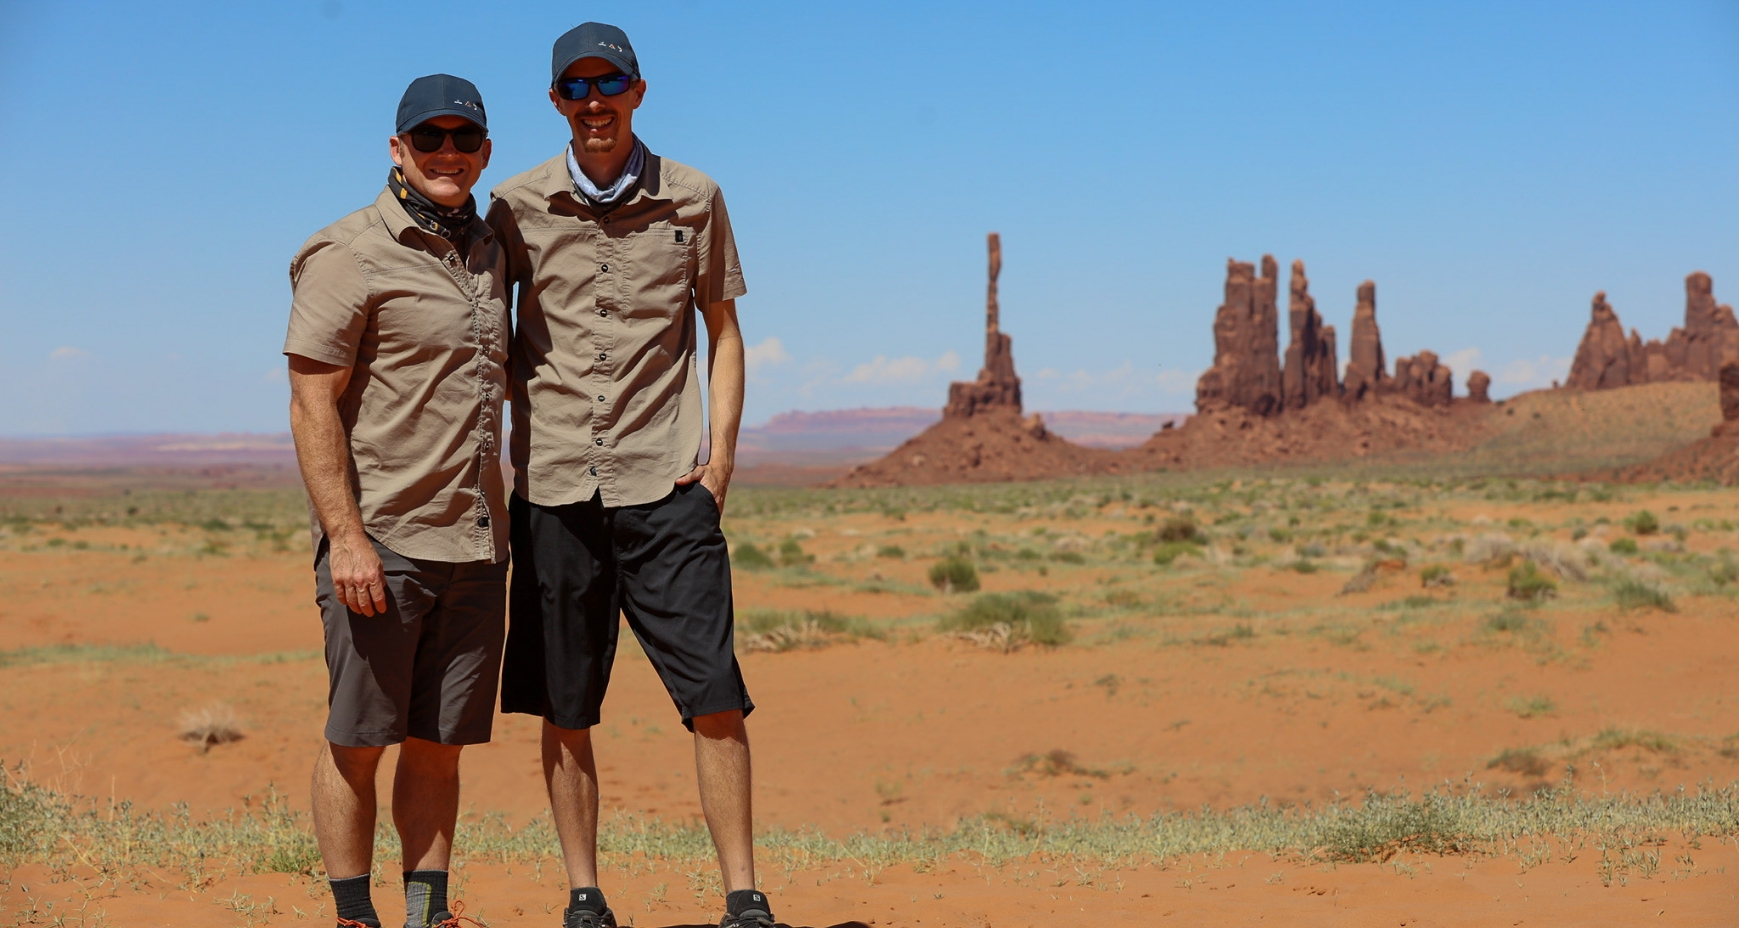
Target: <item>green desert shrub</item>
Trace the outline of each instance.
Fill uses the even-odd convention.
[[[876,553],[877,556],[883,558],[902,559],[906,557],[906,553],[904,549],[897,545],[884,545],[879,547]]]
[[[1537,602],[1556,595],[1557,583],[1547,574],[1541,571],[1533,561],[1527,560],[1511,568],[1507,578],[1507,594],[1510,598],[1528,602]]]
[[[775,568],[777,564],[769,554],[752,543],[745,542],[738,545],[732,555],[732,566],[743,570],[766,570]]]
[[[1638,609],[1649,608],[1667,612],[1677,612],[1676,607],[1669,594],[1657,587],[1635,578],[1622,578],[1613,585],[1613,596],[1618,605],[1625,609]]]
[[[1651,512],[1647,510],[1640,510],[1624,519],[1624,525],[1626,529],[1639,536],[1655,534],[1660,531],[1660,524],[1657,517]]]
[[[1053,595],[1030,591],[981,594],[960,611],[942,618],[937,625],[944,632],[980,632],[1005,629],[1012,640],[1048,646],[1065,645],[1072,637]]]
[[[1454,576],[1447,566],[1439,564],[1427,566],[1421,570],[1421,584],[1423,588],[1447,587],[1454,585]]]
[[[1185,542],[1203,546],[1209,541],[1194,519],[1187,516],[1170,516],[1157,532],[1157,539],[1162,543]]]
[[[1169,566],[1178,558],[1186,555],[1199,558],[1201,554],[1201,548],[1193,543],[1178,541],[1164,542],[1157,548],[1153,556],[1154,563],[1161,566]]]
[[[929,582],[938,590],[945,593],[976,591],[981,587],[977,570],[971,561],[957,555],[951,555],[933,564],[928,573]]]
[[[788,538],[781,542],[778,551],[778,560],[781,567],[799,567],[808,565],[815,560],[814,556],[805,552],[799,542],[794,538]]]
[[[1609,549],[1612,553],[1622,555],[1636,555],[1640,551],[1639,547],[1634,539],[1626,537],[1623,537],[1613,540],[1609,545]]]

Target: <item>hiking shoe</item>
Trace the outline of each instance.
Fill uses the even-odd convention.
[[[563,922],[563,928],[618,928],[617,923],[612,910],[606,907],[602,913],[598,913],[585,909],[568,908],[564,909]]]
[[[728,914],[720,921],[720,928],[778,928],[770,912],[762,909],[756,909],[750,908],[734,916]]]

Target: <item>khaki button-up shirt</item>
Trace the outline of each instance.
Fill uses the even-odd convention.
[[[509,522],[499,461],[501,409],[506,392],[507,343],[511,332],[503,248],[481,219],[472,226],[468,252],[462,259],[448,241],[417,226],[387,189],[373,203],[313,235],[298,252],[290,265],[293,299],[284,353],[354,369],[339,406],[354,465],[352,483],[366,532],[374,539],[402,556],[448,562],[499,561],[507,556]]]
[[[669,494],[676,479],[694,468],[705,427],[696,361],[697,306],[734,299],[746,292],[724,200],[717,185],[699,171],[649,153],[638,192],[604,213],[594,211],[575,191],[564,153],[495,187],[488,219],[507,251],[511,278],[517,288],[517,325],[513,348],[513,428],[510,442],[518,494],[534,504],[552,506],[588,500],[595,494],[610,508],[655,501]]]

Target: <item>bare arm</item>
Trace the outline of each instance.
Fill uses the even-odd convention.
[[[734,455],[740,423],[745,389],[745,355],[733,299],[707,305],[702,313],[708,333],[708,390],[711,452],[708,462],[676,482],[683,485],[699,481],[711,492],[722,513],[734,467]]]
[[[329,541],[329,565],[337,596],[349,608],[367,617],[387,609],[383,567],[364,529],[351,484],[352,461],[338,406],[351,377],[351,368],[328,364],[293,354],[289,356],[289,379],[291,390],[290,421],[301,473],[316,515]]]

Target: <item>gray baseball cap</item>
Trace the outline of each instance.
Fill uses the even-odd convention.
[[[475,85],[464,79],[445,74],[435,74],[417,78],[408,86],[398,106],[395,132],[403,133],[430,119],[445,115],[455,115],[466,119],[487,130],[486,115],[481,96]]]
[[[552,58],[552,85],[575,61],[594,57],[606,60],[626,74],[638,79],[640,74],[636,55],[626,33],[616,26],[594,22],[586,22],[565,33],[554,42]]]

